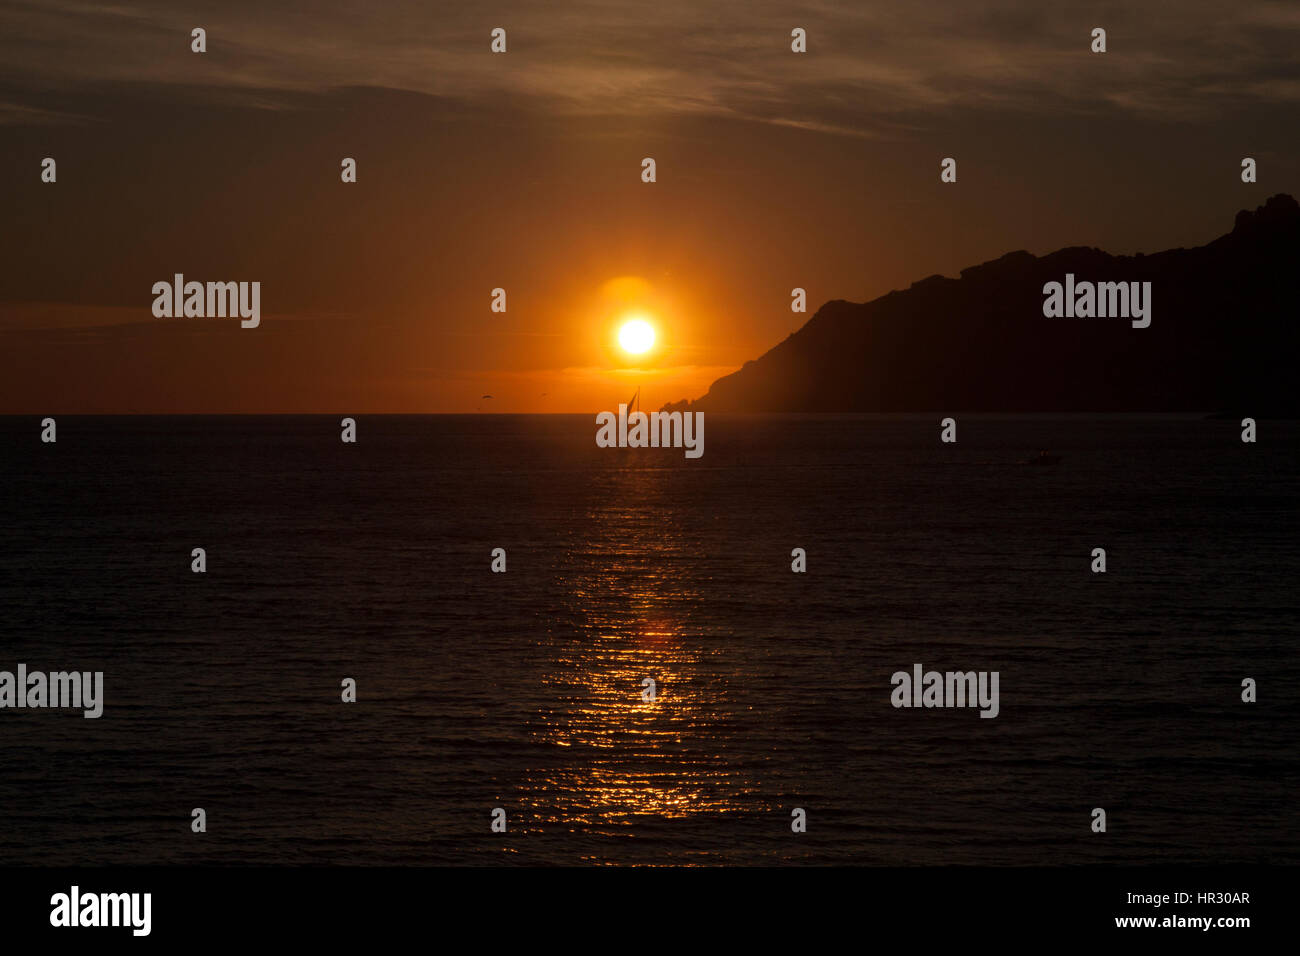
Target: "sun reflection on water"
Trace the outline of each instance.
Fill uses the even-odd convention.
[[[551,633],[543,705],[537,711],[531,735],[545,757],[532,765],[519,785],[519,801],[529,808],[530,825],[540,830],[566,826],[595,835],[652,835],[669,820],[739,812],[750,786],[724,756],[729,719],[727,679],[708,666],[707,642],[690,628],[692,608],[703,598],[690,563],[682,559],[689,546],[684,520],[664,495],[654,494],[656,477],[651,469],[628,468],[607,475],[612,488],[602,501],[640,501],[639,507],[593,507],[583,528],[584,538],[571,541],[572,572],[558,577],[553,597],[566,624]],[[643,700],[643,680],[655,680],[655,700]]]

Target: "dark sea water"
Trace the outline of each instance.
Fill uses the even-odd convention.
[[[72,711],[0,709],[0,864],[772,864],[927,864],[1220,863],[1300,861],[1297,624],[1300,619],[1300,424],[1263,420],[1257,445],[1242,444],[1237,423],[1196,418],[959,417],[959,443],[941,445],[937,416],[706,417],[704,458],[688,461],[679,450],[597,449],[592,416],[360,417],[358,444],[340,443],[338,417],[59,418],[57,445],[40,443],[38,417],[0,419],[3,524],[0,528],[0,670],[104,670],[106,709],[98,721]],[[918,663],[937,670],[998,670],[1001,715],[981,720],[976,709],[894,709],[889,677]],[[1017,464],[1041,448],[1063,456],[1056,468]],[[1089,572],[1092,548],[1107,549],[1108,573]],[[1091,808],[1107,809],[1108,833],[1090,832]],[[492,548],[507,549],[507,574],[489,572]],[[342,678],[357,679],[359,702],[340,702]],[[808,550],[808,573],[790,572],[793,547]],[[190,573],[193,547],[207,549],[207,574]],[[1258,681],[1258,703],[1240,702],[1242,678]],[[508,833],[489,832],[494,807],[507,810]],[[208,833],[190,832],[193,807],[207,810]],[[790,832],[793,807],[808,811],[807,833]],[[640,700],[645,676],[658,682],[657,702]]]

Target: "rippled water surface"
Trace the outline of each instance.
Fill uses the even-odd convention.
[[[961,417],[957,445],[940,444],[937,416],[707,417],[704,457],[688,461],[679,450],[597,449],[592,417],[361,417],[357,445],[340,443],[337,417],[59,418],[57,445],[40,444],[38,418],[0,418],[4,524],[0,529],[0,670],[104,670],[107,702],[99,721],[71,711],[0,709],[0,863],[859,864],[1298,861],[1297,624],[1300,605],[1300,426],[1263,421],[1258,444],[1244,445],[1232,420]],[[917,663],[938,670],[998,670],[1001,712],[892,708],[890,676]],[[1055,468],[1019,464],[1042,448],[1063,456]],[[1089,573],[1092,548],[1107,548],[1108,573]],[[1259,703],[1240,702],[1241,678],[1258,680]],[[1108,810],[1106,835],[1089,832],[1092,807]],[[191,808],[207,810],[208,833],[190,833]],[[342,678],[357,679],[359,702],[340,702]],[[190,573],[193,547],[207,549],[207,574]],[[793,807],[808,811],[808,833],[790,832]],[[507,810],[508,833],[489,832],[494,807]],[[507,549],[507,573],[489,572],[494,547]],[[794,547],[807,549],[808,573],[790,572]],[[657,700],[642,701],[644,678],[656,681]]]

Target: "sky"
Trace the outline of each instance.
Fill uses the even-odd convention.
[[[0,0],[0,413],[593,412],[613,408],[640,386],[645,407],[702,395],[712,381],[777,345],[828,299],[868,300],[935,273],[949,274],[1020,248],[1039,255],[1076,244],[1123,254],[1202,244],[1231,229],[1234,214],[1279,192],[1300,193],[1300,4],[1292,2],[772,2],[264,2],[92,3]],[[256,330],[222,318],[155,318],[152,286],[179,273],[196,281],[260,281],[262,318]],[[620,320],[647,314],[659,333],[655,350],[636,360],[612,344]],[[357,183],[340,182],[341,158],[357,159]],[[1240,182],[1244,156],[1257,159],[1258,183]],[[790,311],[792,288],[807,289],[808,313]],[[1092,28],[1107,29],[1107,53],[1090,52]],[[942,158],[957,159],[957,183],[940,182]],[[790,52],[792,28],[806,30],[808,53]],[[506,29],[507,53],[490,52],[492,28]],[[207,53],[190,52],[193,28],[207,30]],[[642,158],[655,158],[657,182],[641,182]],[[57,160],[57,182],[41,182],[43,158]],[[506,312],[492,312],[492,289],[506,289]]]

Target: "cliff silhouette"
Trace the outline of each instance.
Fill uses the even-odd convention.
[[[1292,196],[1277,194],[1256,210],[1239,212],[1232,231],[1204,246],[1117,257],[1092,247],[1070,247],[1039,258],[1021,250],[964,270],[957,279],[935,275],[866,303],[828,301],[798,330],[761,357],[713,383],[705,397],[666,405],[669,410],[724,412],[1209,412],[1261,416],[1294,416],[1300,407],[1296,382],[1300,315],[1300,206]],[[1079,282],[1151,281],[1151,327],[1134,329],[1125,318],[1048,318],[1043,315],[1044,283],[1063,282],[1068,272]]]

